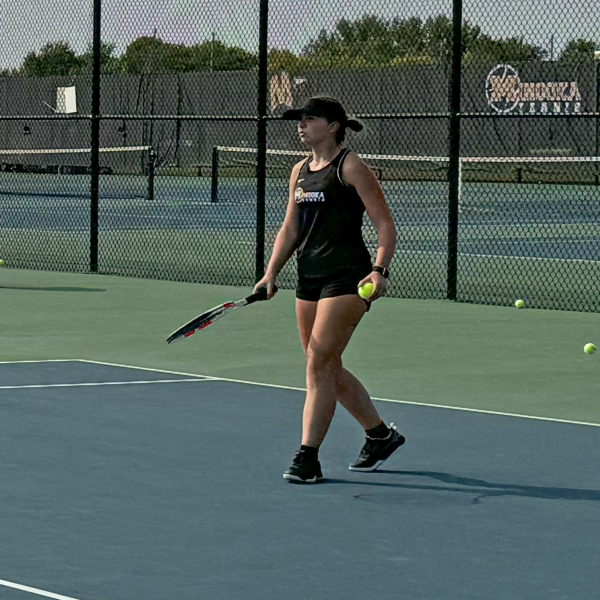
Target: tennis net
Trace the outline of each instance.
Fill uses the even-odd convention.
[[[389,183],[410,181],[437,182],[447,185],[449,157],[387,155],[359,153],[360,158],[364,160],[380,181]],[[213,148],[212,189],[211,198],[213,202],[225,201],[236,202],[236,193],[232,193],[232,186],[240,186],[256,177],[257,150],[253,148],[219,147]],[[292,167],[298,162],[311,154],[307,152],[269,149],[266,155],[267,160],[266,169],[268,182],[267,187],[271,189],[280,185],[286,187]],[[237,198],[248,202],[249,196],[240,194]]]
[[[461,180],[510,183],[530,183],[589,184],[600,185],[600,156],[505,156],[499,157],[460,157]],[[411,180],[440,180],[447,179],[447,172],[450,162],[447,156],[383,155],[379,154],[357,153],[382,181]],[[252,148],[216,146],[213,150],[213,165],[222,177],[255,177],[257,149]],[[271,149],[267,151],[267,177],[274,178],[289,175],[289,171],[295,163],[310,155],[310,152]]]
[[[586,186],[600,186],[600,156],[583,157],[558,156],[544,157],[528,156],[524,157],[461,157],[459,163],[459,203],[463,208],[470,200],[478,203],[495,202],[502,198],[506,200],[512,195],[521,199],[525,193],[535,204],[537,196],[544,197],[548,189],[563,185]],[[380,180],[385,191],[391,194],[393,202],[396,193],[402,193],[404,201],[410,203],[411,198],[420,197],[422,208],[429,210],[434,196],[437,206],[442,199],[447,205],[450,159],[442,156],[420,156],[386,155],[359,153],[359,155]],[[256,165],[257,150],[253,148],[215,147],[213,151],[212,189],[211,202],[253,201],[249,194],[236,194],[235,190],[256,177]],[[307,152],[268,149],[266,169],[268,181],[267,190],[277,186],[285,188],[293,165],[311,154]],[[524,184],[521,192],[511,184]],[[494,184],[510,184],[505,186],[499,186]]]
[[[92,150],[88,148],[80,149],[0,149],[0,197],[89,198]],[[99,190],[100,198],[115,199],[153,199],[154,181],[154,152],[150,146],[100,148],[100,181]]]

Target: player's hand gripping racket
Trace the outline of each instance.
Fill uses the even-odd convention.
[[[196,317],[172,333],[167,339],[167,343],[178,341],[189,337],[197,331],[204,329],[227,314],[241,307],[249,305],[255,302],[267,300],[267,288],[263,287],[253,294],[245,298],[235,302],[226,302],[207,311]],[[277,293],[277,287],[274,285],[273,293]]]

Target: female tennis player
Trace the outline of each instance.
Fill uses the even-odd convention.
[[[283,119],[298,121],[298,132],[301,142],[312,150],[311,156],[295,165],[290,176],[289,201],[284,222],[276,238],[274,249],[265,276],[257,283],[255,290],[266,285],[269,299],[278,274],[293,254],[297,252],[298,276],[296,311],[300,339],[307,361],[307,394],[304,408],[301,446],[283,477],[294,482],[315,483],[323,479],[318,452],[332,420],[337,402],[347,409],[365,430],[367,439],[359,457],[349,468],[355,471],[374,471],[406,440],[392,424],[388,427],[381,419],[365,388],[342,364],[342,354],[357,326],[372,302],[386,293],[389,266],[396,243],[395,225],[377,179],[357,155],[342,146],[347,128],[360,132],[362,125],[358,120],[348,118],[342,105],[332,97],[312,97],[301,109],[288,111],[282,115]],[[378,232],[378,248],[375,267],[362,237],[362,223],[365,210]],[[367,302],[358,295],[358,287],[369,282],[375,289]]]

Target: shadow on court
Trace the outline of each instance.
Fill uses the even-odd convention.
[[[538,499],[584,501],[600,501],[600,490],[561,488],[526,486],[503,483],[493,483],[483,480],[453,475],[446,473],[407,471],[391,471],[379,468],[378,473],[386,473],[423,479],[433,479],[448,484],[462,487],[442,487],[437,485],[369,482],[361,481],[358,485],[378,487],[439,492],[448,492],[460,494],[478,495],[472,503],[476,503],[482,499],[504,496],[512,496]],[[327,479],[326,483],[339,484],[357,484],[357,482],[349,479]],[[402,496],[397,496],[398,502],[402,502]]]

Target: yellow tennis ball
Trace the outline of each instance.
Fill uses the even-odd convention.
[[[519,308],[519,309],[524,307],[525,306],[525,302],[521,299],[517,299],[515,303],[515,307]]]
[[[0,266],[3,266],[4,264],[4,262],[1,258],[0,260]]]
[[[593,343],[589,343],[584,346],[584,352],[587,354],[592,354],[596,352],[596,347]]]
[[[361,298],[366,299],[370,298],[373,293],[374,289],[374,285],[369,282],[358,288],[358,293]]]

